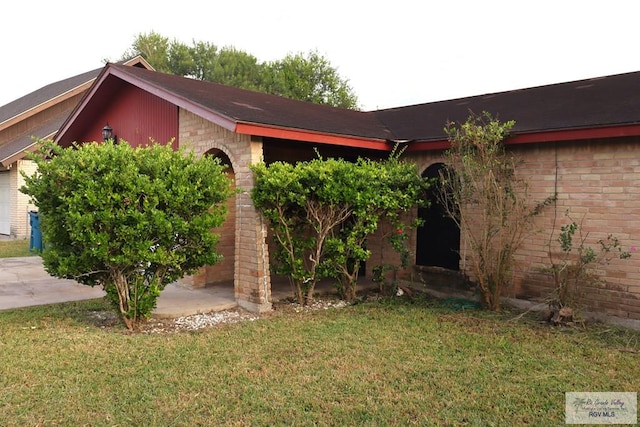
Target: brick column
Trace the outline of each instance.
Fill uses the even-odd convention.
[[[236,214],[236,250],[234,279],[235,283],[235,296],[239,306],[251,311],[260,312],[271,310],[271,304],[270,300],[271,290],[268,247],[266,243],[267,229],[261,214],[256,209],[250,197],[250,192],[254,185],[253,175],[248,166],[262,161],[262,140],[258,138],[252,138],[249,142],[248,149],[238,156],[238,164],[236,170],[236,185],[240,192],[237,197]]]
[[[271,289],[269,265],[269,255],[266,239],[267,230],[263,218],[255,208],[250,196],[254,183],[250,165],[263,160],[263,147],[261,139],[235,133],[194,114],[180,109],[179,140],[180,146],[199,155],[203,155],[211,150],[220,150],[228,156],[234,175],[236,188],[238,192],[235,197],[235,223],[231,224],[232,218],[222,228],[233,227],[235,255],[225,252],[226,257],[233,256],[233,274],[235,297],[239,306],[253,312],[269,311],[271,307]],[[200,273],[180,280],[182,284],[194,287],[205,286],[227,277],[226,272],[221,270],[221,264],[211,267],[204,267]]]

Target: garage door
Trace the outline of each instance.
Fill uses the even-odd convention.
[[[9,172],[0,172],[0,234],[10,235],[10,185]]]

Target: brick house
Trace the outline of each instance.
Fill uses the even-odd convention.
[[[405,157],[416,163],[425,177],[433,174],[441,166],[443,150],[448,146],[443,130],[447,120],[464,121],[470,112],[487,111],[503,119],[517,121],[508,145],[524,162],[521,172],[528,178],[534,195],[541,200],[557,191],[559,203],[539,218],[544,233],[535,236],[518,255],[518,268],[508,296],[534,298],[549,292],[549,281],[537,271],[548,261],[549,230],[562,226],[566,209],[585,218],[584,226],[596,239],[611,232],[630,245],[637,243],[640,165],[637,156],[640,132],[640,104],[630,95],[640,84],[640,72],[460,99],[368,112],[338,109],[115,64],[108,64],[60,129],[54,140],[65,146],[75,141],[100,140],[102,127],[108,123],[119,137],[135,146],[147,144],[150,139],[195,151],[198,155],[219,155],[229,166],[229,174],[239,192],[230,203],[230,214],[221,232],[220,250],[226,259],[222,264],[203,268],[200,273],[184,280],[191,287],[233,281],[238,305],[253,311],[270,310],[270,278],[267,227],[248,197],[253,184],[249,165],[256,162],[309,160],[317,147],[324,156],[384,158],[397,143],[406,145]],[[416,280],[420,275],[446,272],[453,279],[465,272],[465,249],[458,232],[450,223],[436,223],[435,227],[424,226],[412,236],[410,244],[415,250],[415,265],[402,273],[406,280]],[[623,263],[614,263],[603,273],[612,288],[592,291],[591,308],[606,314],[629,319],[640,319],[640,259],[633,258]],[[374,235],[369,245],[374,259],[382,261],[389,254]],[[426,209],[417,213],[426,218],[438,218]],[[439,286],[449,287],[450,280]]]
[[[25,183],[21,173],[32,174],[36,169],[34,163],[26,158],[27,153],[35,149],[37,144],[34,138],[44,139],[53,137],[67,117],[103,69],[99,68],[45,86],[5,105],[0,107],[0,234],[20,238],[27,238],[30,232],[28,217],[28,212],[34,208],[29,202],[29,197],[17,190]],[[142,58],[138,56],[123,63],[123,65],[141,67],[151,69],[150,65]]]

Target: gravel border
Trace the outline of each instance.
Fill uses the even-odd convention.
[[[149,334],[160,333],[191,332],[226,324],[232,324],[247,321],[254,321],[264,317],[269,316],[272,312],[259,315],[239,309],[228,310],[180,317],[161,321],[154,319],[140,326],[140,332]],[[324,300],[320,299],[307,306],[303,306],[296,303],[289,303],[279,304],[273,308],[277,311],[289,310],[299,313],[317,310],[324,310],[341,308],[345,307],[349,304],[342,300]]]

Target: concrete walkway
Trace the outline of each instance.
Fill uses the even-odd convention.
[[[72,280],[58,279],[50,276],[43,267],[41,258],[37,256],[0,259],[0,310],[81,300],[100,298],[106,295],[102,289],[82,285]],[[163,318],[170,318],[230,309],[237,306],[234,295],[233,285],[229,284],[209,287],[200,289],[191,289],[174,284],[165,287],[160,296],[154,317]]]

